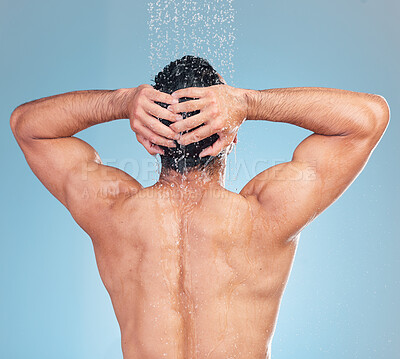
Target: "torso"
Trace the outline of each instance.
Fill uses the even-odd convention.
[[[95,232],[91,233],[100,274],[112,301],[121,330],[124,359],[235,359],[262,359],[270,357],[270,345],[281,299],[291,267],[298,239],[288,241],[280,237],[276,228],[254,197],[244,197],[219,187],[209,189],[196,198],[182,194],[179,188],[175,190],[155,186],[141,190],[110,210],[107,222],[100,224]]]

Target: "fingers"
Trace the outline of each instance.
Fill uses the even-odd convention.
[[[171,122],[174,122],[183,119],[181,115],[172,112],[168,110],[153,102],[148,102],[144,107],[147,112],[151,115],[155,117],[167,120]]]
[[[171,139],[179,139],[179,134],[172,129],[155,118],[151,115],[147,113],[141,108],[136,115],[131,121],[131,129],[136,133],[140,131],[141,126],[149,128],[153,132],[158,135]]]
[[[173,93],[172,92],[172,97],[176,99],[184,97],[200,98],[204,97],[207,93],[208,92],[207,88],[196,87],[192,87],[190,88],[186,88],[178,90]]]
[[[168,110],[169,110],[176,114],[186,112],[193,112],[198,110],[202,110],[205,106],[207,101],[200,99],[198,100],[191,100],[168,106]]]
[[[138,124],[135,130],[137,134],[142,136],[151,142],[157,145],[161,145],[167,147],[176,147],[175,142],[159,135],[154,132],[150,129],[146,127],[141,124]]]
[[[178,140],[180,137],[179,133],[177,133],[169,127],[160,122],[159,120],[152,117],[151,116],[143,125],[146,127],[156,134],[164,137],[168,139],[171,139]]]
[[[203,114],[201,113],[187,118],[181,121],[178,121],[170,125],[170,128],[176,133],[178,133],[186,131],[194,128],[199,126],[205,122],[206,118],[207,117]]]
[[[164,155],[164,151],[157,145],[153,144],[148,140],[144,138],[144,137],[140,135],[136,135],[138,142],[142,144],[145,148],[151,155],[160,154]]]
[[[219,138],[214,144],[206,148],[201,152],[199,156],[201,157],[210,156],[217,156],[227,145],[226,141]]]
[[[170,104],[175,104],[179,102],[177,98],[175,98],[171,95],[154,89],[155,88],[150,88],[148,94],[148,98],[153,101],[165,103]]]
[[[158,118],[174,122],[182,119],[182,116],[175,114],[159,105],[154,102],[172,104],[176,104],[180,101],[168,94],[155,90],[151,85],[143,85],[138,87],[136,99],[134,102],[130,117],[131,121],[131,128],[136,134],[138,140],[146,149],[150,154],[154,154],[158,153],[163,154],[163,150],[158,146],[172,147],[176,147],[175,142],[171,139],[178,139],[179,135],[166,125],[159,121]]]
[[[182,145],[186,145],[195,142],[197,142],[214,134],[215,132],[211,126],[206,125],[199,128],[180,137],[178,141],[178,143]]]
[[[218,133],[219,137],[217,141],[212,145],[206,148],[201,152],[199,156],[201,157],[208,156],[217,156],[222,150],[226,148],[233,143],[234,140],[236,135],[235,133],[231,133],[227,135],[223,133]]]

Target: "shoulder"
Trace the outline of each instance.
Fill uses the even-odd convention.
[[[203,197],[199,206],[204,211],[211,213],[218,218],[221,218],[229,216],[229,218],[236,218],[237,222],[239,219],[250,220],[253,209],[253,198],[248,198],[242,195],[223,188],[216,188],[207,192]]]
[[[317,177],[315,164],[307,162],[302,163],[292,161],[274,166],[261,173],[251,180],[242,190],[240,194],[246,198],[252,205],[253,210],[259,218],[262,218],[264,223],[270,228],[274,228],[275,234],[283,238],[292,238],[298,234],[302,229],[316,217],[315,207],[321,195]]]
[[[244,187],[241,191],[240,194],[246,198],[252,198],[258,202],[262,206],[268,206],[272,204],[276,201],[280,201],[289,195],[295,198],[300,195],[300,190],[308,189],[307,194],[309,194],[316,188],[312,184],[316,182],[316,164],[308,162],[298,162],[290,161],[273,166],[262,172],[256,176],[248,183]]]
[[[76,222],[85,230],[92,227],[94,222],[99,224],[109,219],[115,209],[119,208],[129,199],[136,196],[141,192],[143,188],[139,183],[126,173],[118,169],[111,167],[107,169],[106,166],[101,166],[98,170],[91,172],[84,178],[72,173],[66,190],[67,194],[66,206],[69,211]],[[107,176],[104,175],[103,171],[107,171]]]

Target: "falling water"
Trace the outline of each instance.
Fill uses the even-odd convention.
[[[192,55],[205,58],[225,79],[229,83],[233,85],[234,66],[233,62],[235,37],[233,0],[153,0],[148,3],[150,53],[149,58],[152,72],[151,79],[169,63],[186,55]],[[177,304],[176,310],[181,318],[181,332],[177,334],[178,341],[177,346],[181,352],[189,353],[193,359],[199,359],[199,342],[194,321],[196,317],[197,307],[192,296],[196,291],[194,283],[197,275],[195,267],[191,262],[196,254],[197,242],[204,240],[195,233],[191,233],[190,229],[198,203],[198,199],[190,199],[193,194],[197,195],[202,193],[194,193],[183,184],[176,187],[171,183],[171,190],[182,197],[179,202],[178,213],[179,235],[173,240],[178,272],[175,283],[179,283],[179,286],[170,283],[171,274],[168,267],[163,267],[166,282],[171,294]],[[164,240],[165,247],[170,245]],[[216,347],[210,349],[210,355]],[[184,184],[185,175],[181,178]],[[164,227],[169,228],[167,222]],[[229,300],[225,306],[229,307]],[[220,345],[222,339],[216,345]]]
[[[235,12],[232,4],[234,0],[157,0],[148,2],[149,21],[150,61],[152,73],[152,77],[168,63],[185,55],[193,55],[206,58],[227,81],[232,83],[234,70],[233,61],[234,52],[235,32],[234,24]]]

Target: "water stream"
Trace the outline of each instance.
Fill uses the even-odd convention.
[[[151,78],[168,63],[187,54],[206,58],[211,64],[227,81],[232,84],[234,71],[235,29],[234,25],[235,13],[233,6],[233,0],[208,0],[203,1],[191,0],[157,0],[148,2],[150,53],[149,57],[152,74]]]

